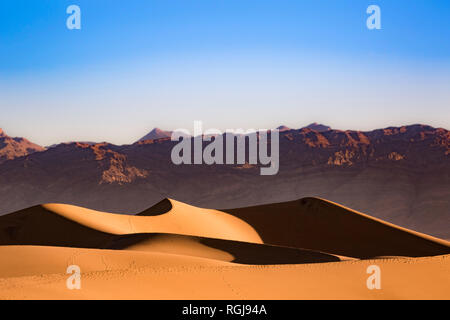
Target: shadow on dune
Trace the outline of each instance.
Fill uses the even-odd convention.
[[[171,249],[181,242],[189,242],[189,245],[196,242],[206,247],[215,249],[229,253],[233,256],[232,262],[242,264],[268,265],[281,264],[297,264],[314,263],[333,262],[340,261],[340,258],[330,254],[309,250],[277,246],[257,244],[236,241],[187,236],[168,234],[134,234],[115,237],[105,249],[112,249],[119,250],[128,249],[132,246],[141,243],[146,243],[139,251],[156,251],[170,253],[191,255],[179,249],[172,251]],[[152,242],[156,242],[163,237],[166,244],[164,249],[157,249],[152,247]],[[202,250],[203,257],[210,258],[205,252],[208,250]]]
[[[442,240],[413,232],[368,216],[325,200],[314,198],[305,198],[296,201],[225,210],[221,211],[231,214],[245,221],[254,227],[262,239],[264,243],[299,248],[306,248],[339,255],[363,259],[381,256],[402,256],[415,257],[441,255],[450,253],[450,246]]]
[[[0,217],[0,245],[28,245],[51,246],[69,247],[90,248],[98,248],[105,245],[114,238],[114,235],[84,226],[78,223],[53,213],[42,206],[35,206],[4,216]]]
[[[169,212],[173,208],[172,204],[169,199],[166,198],[156,204],[148,209],[145,210],[135,215],[138,216],[156,216],[165,214]]]

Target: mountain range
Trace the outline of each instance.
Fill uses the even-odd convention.
[[[280,130],[280,172],[273,176],[259,176],[259,165],[174,165],[169,157],[175,142],[170,141],[169,131],[155,129],[144,138],[132,144],[119,146],[107,143],[90,143],[74,142],[55,145],[50,148],[44,148],[22,138],[11,138],[0,130],[0,214],[5,214],[41,203],[67,203],[104,211],[122,213],[139,212],[168,197],[203,207],[224,209],[287,201],[310,196],[325,198],[398,225],[446,239],[450,239],[450,131],[421,124],[368,131],[335,130],[323,125],[313,124],[301,129],[291,129],[284,126]]]

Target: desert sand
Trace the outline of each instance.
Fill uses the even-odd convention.
[[[64,204],[46,204],[22,210],[0,218],[0,299],[450,299],[450,246],[449,242],[393,225],[322,199],[307,198],[296,201],[246,208],[226,210],[217,210],[197,208],[171,199],[166,199],[135,216],[101,212]],[[69,290],[65,284],[69,276],[66,271],[71,264],[81,268],[81,290]],[[381,272],[381,289],[369,290],[366,283],[368,278],[367,266],[377,265]]]

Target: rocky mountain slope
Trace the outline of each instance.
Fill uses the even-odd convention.
[[[9,137],[0,127],[0,164],[8,160],[11,160],[16,158],[21,157],[40,151],[44,151],[45,148],[35,144],[23,138]]]

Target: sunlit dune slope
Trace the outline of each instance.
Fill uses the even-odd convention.
[[[58,204],[47,204],[33,207],[0,217],[0,245],[20,245],[45,245],[96,248],[105,246],[112,239],[112,235],[120,235],[142,233],[169,233],[248,242],[261,243],[261,239],[252,227],[240,219],[228,214],[215,210],[198,208],[173,200],[166,199],[155,207],[160,208],[162,202],[167,210],[155,214],[152,208],[137,216],[124,215],[101,212],[70,205]]]
[[[213,266],[225,266],[233,264],[223,261],[178,255],[160,253],[156,252],[146,252],[97,249],[75,248],[44,246],[0,246],[0,256],[5,258],[0,260],[0,278],[19,277],[46,274],[66,273],[67,267],[71,265],[78,265],[83,273],[96,271],[117,270],[126,270],[151,266],[156,269],[161,268],[168,268],[181,265],[188,267]]]
[[[5,258],[0,260],[0,299],[235,299],[239,300],[248,299],[450,299],[448,285],[450,280],[449,271],[450,255],[421,258],[397,258],[373,260],[344,261],[328,263],[266,266],[240,265],[214,260],[172,254],[131,251],[21,246],[0,246],[0,256]],[[374,264],[381,268],[381,290],[368,290],[366,283],[368,276],[367,267]],[[81,270],[81,290],[69,290],[66,285],[69,276],[66,272],[68,265],[78,265]]]
[[[223,210],[245,221],[254,227],[265,243],[286,246],[316,250],[356,258],[367,258],[381,256],[405,256],[414,257],[440,255],[450,253],[450,243],[446,241],[405,229],[322,199],[312,198],[306,198],[295,201],[235,209]]]

